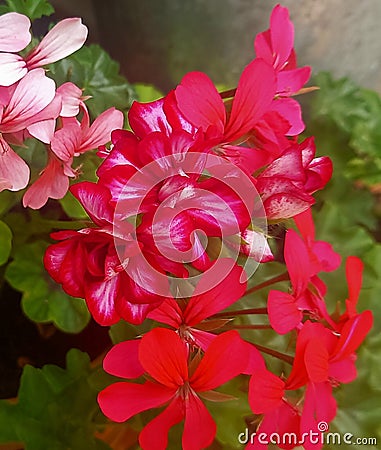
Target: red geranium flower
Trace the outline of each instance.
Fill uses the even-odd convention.
[[[195,365],[199,359],[193,359],[188,368],[188,349],[177,333],[167,329],[156,328],[143,336],[139,345],[139,361],[149,379],[142,384],[119,382],[112,384],[99,393],[98,402],[104,414],[115,422],[123,422],[142,411],[168,404],[166,408],[142,430],[139,439],[142,449],[163,449],[167,448],[168,432],[171,427],[184,420],[182,446],[183,450],[194,450],[204,448],[211,444],[215,436],[216,426],[214,420],[199,397],[222,399],[223,395],[211,391],[243,372],[247,366],[248,355],[237,332],[231,331],[221,334],[211,343],[197,367]],[[106,369],[113,374],[122,374],[119,368],[121,359],[114,353],[114,365],[109,360]]]

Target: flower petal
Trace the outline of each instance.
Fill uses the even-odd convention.
[[[162,328],[155,328],[143,336],[139,349],[139,360],[144,368],[155,380],[171,389],[176,389],[184,384],[188,377],[187,354],[187,350],[185,345],[180,338],[177,333],[171,330]]]
[[[250,131],[259,120],[267,111],[274,97],[276,83],[274,69],[262,59],[256,59],[249,64],[244,70],[239,81],[233,103],[231,113],[228,124],[225,131],[225,139],[232,141]]]
[[[105,371],[114,376],[125,378],[136,378],[144,374],[144,369],[139,362],[138,351],[141,340],[139,339],[135,339],[118,343],[112,347],[110,351],[106,355],[103,361],[103,367]]]
[[[254,414],[265,414],[277,408],[282,402],[285,390],[285,382],[264,368],[261,370],[255,370],[250,380],[248,397],[249,399],[250,406]]]
[[[45,205],[49,198],[56,199],[60,199],[64,197],[69,187],[69,179],[63,172],[62,163],[53,156],[49,158],[48,164],[45,168],[40,176],[29,188],[24,195],[23,200],[23,206],[32,208],[33,209],[38,209]]]
[[[163,450],[167,449],[168,439],[168,433],[170,428],[180,422],[184,417],[184,407],[182,398],[177,395],[171,402],[157,417],[152,420],[144,427],[139,436],[139,443],[143,450]]]
[[[30,175],[30,170],[27,164],[20,156],[16,154],[4,139],[0,136],[0,178],[3,187],[0,190],[7,189],[14,191],[20,190],[26,187],[28,183]]]
[[[80,18],[69,18],[60,21],[49,31],[36,48],[35,48],[27,55],[26,60],[29,68],[31,69],[49,64],[55,62],[68,56],[81,48],[86,40],[88,32],[87,27],[83,25]]]
[[[189,326],[193,326],[199,323],[204,319],[224,309],[232,304],[244,295],[246,288],[246,281],[243,269],[239,266],[235,264],[234,260],[225,258],[217,260],[212,269],[208,270],[200,279],[190,300],[184,312],[184,322]]]
[[[0,51],[5,52],[17,52],[22,50],[31,42],[31,35],[29,31],[31,24],[29,18],[26,16],[15,12],[11,12],[0,16]]]
[[[98,402],[102,411],[107,417],[116,422],[123,422],[135,415],[143,411],[160,406],[172,398],[175,392],[163,386],[157,385],[147,381],[143,384],[137,384],[126,382],[121,382],[115,383],[107,387],[98,394]]]
[[[205,391],[213,389],[225,383],[239,374],[244,372],[247,367],[249,356],[245,342],[240,337],[236,330],[232,330],[218,335],[210,344],[204,356],[190,380],[190,384],[195,391]]]
[[[199,397],[191,392],[186,403],[186,407],[184,429],[182,441],[182,446],[183,450],[197,450],[208,447],[212,442],[216,433],[216,425],[212,417],[203,403],[199,398]]]
[[[296,301],[294,297],[287,293],[274,290],[269,292],[268,299],[268,312],[270,323],[275,331],[280,334],[285,334],[294,329],[301,321],[303,317],[302,313],[297,307]]]
[[[214,126],[219,134],[223,135],[226,119],[226,114],[224,104],[218,92],[213,83],[207,75],[201,72],[190,72],[182,78],[180,85],[175,89],[175,94],[179,109],[190,122],[198,128],[202,128],[205,133],[210,126]]]
[[[25,76],[28,71],[24,60],[21,56],[10,53],[0,53],[0,65],[1,69],[0,74],[0,86],[9,86],[18,81],[24,76]]]

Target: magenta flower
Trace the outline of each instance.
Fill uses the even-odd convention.
[[[237,332],[231,331],[219,335],[209,346],[199,364],[195,367],[196,359],[188,365],[188,351],[178,334],[171,330],[156,328],[143,336],[139,345],[139,362],[149,379],[142,384],[123,382],[113,383],[98,394],[98,402],[104,414],[115,422],[123,422],[142,411],[161,406],[167,405],[163,412],[145,426],[140,434],[139,441],[142,449],[167,449],[168,432],[171,427],[184,420],[184,428],[182,440],[182,449],[191,450],[204,448],[211,444],[216,432],[215,422],[199,397],[222,400],[224,395],[214,392],[213,390],[241,373],[247,366],[248,355]],[[126,371],[121,364],[125,358],[115,352],[105,368],[109,373],[125,376],[140,375],[139,368],[135,365]],[[119,346],[120,351],[125,350]]]
[[[287,8],[278,5],[273,8],[270,20],[270,28],[256,36],[254,45],[257,58],[261,58],[273,66],[276,71],[277,77],[277,94],[281,96],[289,96],[299,91],[309,79],[311,72],[311,68],[307,66],[297,69],[296,56],[294,49],[294,27],[289,18],[289,13]]]
[[[117,322],[122,318],[132,323],[141,323],[149,311],[157,307],[164,298],[152,292],[162,292],[168,290],[168,286],[163,286],[163,277],[155,278],[152,271],[144,273],[144,261],[138,243],[133,234],[133,227],[123,223],[117,232],[113,223],[114,211],[109,204],[110,194],[104,187],[88,182],[83,182],[72,186],[71,191],[81,203],[96,226],[92,228],[87,228],[77,231],[64,231],[53,233],[51,237],[62,242],[51,245],[45,253],[44,262],[46,269],[54,280],[62,285],[63,289],[71,296],[84,298],[92,315],[97,322],[103,325],[110,325]],[[158,273],[163,274],[161,267],[155,267]],[[143,288],[145,284],[151,291]],[[141,280],[139,284],[133,280]],[[119,234],[114,237],[113,232]],[[131,276],[127,275],[127,268]]]

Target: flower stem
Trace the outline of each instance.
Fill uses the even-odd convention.
[[[289,280],[289,276],[288,272],[285,272],[281,274],[263,282],[249,289],[245,292],[245,296],[246,296],[261,289],[276,283],[279,282]]]
[[[286,362],[291,365],[293,364],[293,357],[290,356],[285,354],[254,343],[253,345],[260,351],[267,354]]]
[[[212,318],[228,317],[232,317],[237,316],[251,314],[267,314],[267,308],[265,307],[263,308],[257,308],[245,309],[233,311],[227,311],[215,314]]]

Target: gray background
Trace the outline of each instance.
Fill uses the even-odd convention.
[[[155,84],[165,91],[171,89],[188,70],[201,70],[207,72],[216,83],[235,84],[242,69],[253,56],[253,41],[255,34],[268,28],[270,12],[277,1],[268,0],[68,0],[52,0],[58,17],[81,16],[90,29],[89,42],[98,42],[120,62],[122,71],[131,82],[146,82]],[[349,76],[363,86],[374,89],[381,93],[381,0],[284,0],[281,4],[288,7],[296,30],[296,47],[300,65],[311,65],[315,73],[322,70],[331,70],[336,77]]]

